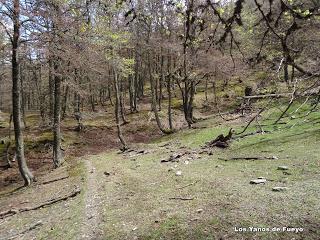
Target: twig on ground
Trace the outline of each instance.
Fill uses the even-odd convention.
[[[36,210],[41,208],[46,207],[53,204],[61,201],[65,201],[78,195],[81,191],[79,188],[77,189],[71,193],[62,197],[54,198],[49,200],[45,202],[35,206],[22,208],[18,209],[12,209],[2,212],[0,212],[0,219],[4,219],[4,218],[12,216],[19,213],[29,211]]]
[[[50,180],[43,182],[41,183],[44,185],[58,181],[63,180],[69,178],[69,176],[64,176],[62,177]]]
[[[192,200],[195,198],[189,197],[171,197],[168,199],[173,200],[182,200],[185,201]]]
[[[187,187],[191,186],[199,182],[199,180],[198,180],[194,182],[183,186],[181,187],[176,188],[178,189],[183,189]]]

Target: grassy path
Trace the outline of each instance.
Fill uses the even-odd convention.
[[[86,169],[87,179],[86,186],[84,186],[86,189],[84,197],[85,199],[85,217],[83,225],[81,230],[81,234],[80,239],[103,239],[103,232],[100,228],[101,220],[101,210],[102,206],[101,197],[101,193],[99,193],[99,183],[97,177],[97,172],[90,159],[86,159],[88,160],[84,160]]]

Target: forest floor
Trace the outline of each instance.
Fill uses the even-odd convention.
[[[253,115],[231,121],[224,121],[217,117],[210,117],[195,124],[193,129],[185,129],[168,136],[152,135],[153,130],[144,131],[148,126],[140,119],[132,120],[138,125],[134,130],[126,125],[125,133],[133,133],[127,137],[131,140],[131,151],[123,153],[116,149],[117,141],[110,138],[115,134],[104,135],[96,129],[108,129],[108,124],[97,116],[91,124],[87,121],[86,137],[79,139],[71,135],[65,137],[64,146],[75,155],[61,167],[55,171],[45,164],[35,184],[28,188],[19,188],[19,181],[2,188],[0,195],[0,213],[7,210],[36,207],[49,200],[69,195],[79,189],[81,193],[48,206],[0,218],[0,239],[153,239],[318,239],[320,235],[320,147],[320,115],[317,111],[304,118],[305,110],[290,118],[284,118],[279,125],[271,125],[277,115],[272,112],[265,113],[265,120],[259,123],[266,133],[250,135],[233,140],[228,148],[224,149],[204,147],[206,143],[222,133],[226,134],[232,126],[239,132]],[[249,181],[262,177],[267,180],[265,184],[252,185]],[[270,228],[269,232],[250,231],[248,227],[259,227]],[[283,227],[304,229],[299,233],[283,231]],[[97,147],[86,148],[86,143],[97,140]],[[273,187],[288,187],[282,192],[272,191]],[[247,232],[237,232],[235,228],[247,228]],[[257,131],[256,127],[248,127],[248,133]],[[87,137],[92,129],[96,131],[91,139]],[[98,151],[105,142],[108,150]],[[277,169],[282,165],[289,167],[287,171]],[[271,232],[273,227],[279,227],[279,231]],[[245,160],[252,157],[258,160]]]

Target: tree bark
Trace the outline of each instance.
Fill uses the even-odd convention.
[[[57,75],[55,75],[54,80],[54,93],[55,91],[54,98],[54,109],[53,130],[54,139],[53,146],[53,159],[54,167],[57,168],[61,165],[63,159],[61,151],[61,131],[60,127],[61,123],[61,78]],[[55,72],[57,72],[59,67],[57,61],[56,63],[57,59],[54,64]]]
[[[30,185],[34,179],[34,177],[30,171],[27,165],[24,154],[24,145],[23,136],[21,128],[21,102],[20,89],[19,66],[18,55],[20,35],[20,0],[14,0],[13,5],[14,3],[13,14],[13,32],[14,30],[12,41],[12,95],[13,119],[15,139],[15,145],[16,157],[18,162],[20,174],[24,180],[25,187],[26,186]]]
[[[114,75],[114,79],[115,95],[115,117],[117,129],[118,137],[122,145],[122,146],[121,150],[124,151],[128,148],[126,143],[123,137],[121,129],[119,114],[120,110],[120,97],[119,88],[118,75],[115,69],[113,71]],[[110,98],[111,100],[111,97]]]
[[[148,59],[148,69],[150,82],[151,92],[151,107],[154,114],[157,125],[161,132],[168,134],[172,133],[172,130],[170,130],[163,128],[160,118],[158,114],[157,104],[156,93],[156,89],[153,76],[152,77],[152,73],[150,56],[149,54]]]

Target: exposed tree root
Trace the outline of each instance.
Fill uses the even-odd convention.
[[[73,198],[78,195],[81,191],[80,189],[76,189],[76,190],[69,194],[64,196],[51,199],[45,202],[35,206],[22,208],[18,209],[11,209],[0,213],[0,219],[3,219],[14,215],[20,213],[28,211],[36,210],[41,208],[49,206],[53,204],[61,201],[65,201],[69,199],[69,198]]]

